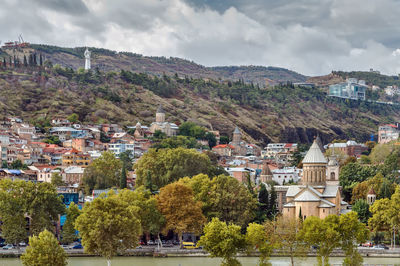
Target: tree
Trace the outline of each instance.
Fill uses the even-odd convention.
[[[338,225],[339,217],[335,215],[328,215],[325,219],[321,219],[317,217],[311,216],[307,217],[303,223],[303,227],[299,232],[299,239],[301,239],[310,246],[318,246],[317,253],[318,265],[325,266],[329,266],[329,257],[332,252],[334,248],[340,247],[340,235],[338,231]]]
[[[221,136],[220,137],[220,144],[228,144],[229,142],[229,137],[224,135],[223,135]]]
[[[392,151],[392,146],[389,144],[378,144],[376,145],[375,145],[371,152],[369,156],[370,156],[372,163],[377,164],[383,163],[388,156],[389,156]]]
[[[202,213],[201,208],[201,203],[194,200],[193,191],[191,188],[182,184],[176,182],[161,188],[160,192],[156,197],[158,204],[158,208],[160,212],[165,218],[166,222],[164,227],[164,231],[172,230],[178,234],[180,241],[182,241],[182,235],[184,232],[201,233],[202,226],[206,221],[206,219]]]
[[[101,156],[93,161],[85,170],[83,181],[87,192],[90,193],[94,189],[105,189],[113,187],[113,186],[118,187],[120,184],[121,168],[122,164],[120,160],[116,158],[114,154],[110,151],[104,151]]]
[[[150,149],[138,160],[134,167],[136,171],[137,178],[136,182],[139,186],[145,184],[144,182],[147,176],[151,177],[151,183],[158,188],[160,188],[181,178],[186,176],[190,177],[201,173],[208,174],[208,172],[213,170],[213,165],[207,155],[191,149],[179,148],[174,149],[159,149],[161,150]],[[149,171],[151,175],[147,175]]]
[[[27,67],[28,65],[27,59],[25,54],[24,53],[23,62],[24,66]]]
[[[369,205],[366,200],[362,199],[358,199],[353,205],[352,210],[357,213],[359,220],[363,223],[367,224],[368,222],[368,220],[371,216],[371,214],[369,210]]]
[[[271,189],[269,202],[267,211],[267,215],[269,219],[273,219],[276,215],[278,210],[277,210],[276,206],[277,200],[277,194],[275,189],[273,185],[271,185]]]
[[[62,242],[66,244],[73,242],[76,238],[77,240],[77,236],[75,228],[75,222],[77,218],[80,214],[80,211],[77,205],[73,202],[69,205],[66,215],[66,220],[63,226],[62,231]]]
[[[357,184],[366,180],[371,177],[373,177],[376,173],[376,168],[369,166],[364,166],[357,163],[349,163],[344,166],[341,169],[339,177],[340,184],[343,188],[344,200],[350,201],[352,194],[352,190]]]
[[[29,245],[26,249],[25,253],[21,257],[22,265],[31,266],[53,265],[56,266],[67,266],[67,256],[63,248],[59,244],[55,236],[50,232],[45,230],[37,236],[29,237]]]
[[[272,239],[272,235],[271,232],[266,232],[264,226],[259,224],[254,223],[250,223],[247,228],[246,238],[246,242],[248,246],[249,250],[253,251],[257,250],[260,252],[259,265],[263,266],[272,265],[268,261],[274,247],[274,243]]]
[[[174,149],[180,147],[189,149],[193,148],[197,148],[200,146],[197,142],[193,137],[181,136],[175,136],[166,138],[160,140],[160,142],[156,143],[151,146],[152,148],[161,149]]]
[[[151,234],[158,235],[161,229],[165,222],[165,219],[162,214],[158,211],[156,198],[152,195],[150,191],[146,189],[142,186],[141,186],[132,191],[126,189],[119,191],[119,195],[123,201],[128,202],[132,206],[136,207],[138,218],[140,222],[143,233],[147,234]]]
[[[13,181],[5,179],[0,181],[0,213],[3,223],[3,234],[10,239],[14,243],[18,243],[26,239],[26,223],[25,218],[30,219],[30,223],[29,231],[30,235],[38,234],[45,229],[53,230],[55,221],[56,222],[60,214],[64,213],[65,208],[54,186],[49,183],[37,183],[21,181]]]
[[[122,162],[122,164],[125,164],[125,167],[127,171],[132,171],[133,167],[132,160],[134,156],[132,153],[133,152],[129,150],[124,152],[123,152],[119,154],[119,158]]]
[[[72,114],[67,117],[67,121],[68,119],[71,123],[75,123],[78,122],[79,118],[79,115],[75,113]]]
[[[269,194],[264,183],[261,183],[260,188],[258,194],[258,204],[257,208],[256,217],[255,221],[260,224],[264,222],[267,217],[267,212],[269,204]]]
[[[211,257],[221,257],[223,260],[221,264],[222,265],[230,266],[241,265],[239,261],[235,258],[238,251],[245,249],[246,243],[245,236],[241,234],[241,227],[236,225],[232,224],[227,225],[226,222],[221,221],[217,218],[213,218],[204,228],[204,235],[202,235],[198,244],[202,246],[208,253],[209,251]]]
[[[207,132],[204,137],[208,142],[210,150],[211,148],[212,150],[212,147],[216,146],[217,142],[217,140],[214,134],[210,132]]]
[[[281,216],[276,219],[277,220],[268,221],[265,226],[270,229],[268,230],[274,239],[274,247],[282,249],[285,253],[289,255],[291,260],[291,265],[294,266],[295,258],[300,258],[306,256],[308,249],[307,245],[300,239],[298,238],[298,234],[301,229],[302,225],[302,219],[298,219],[294,218],[290,219],[284,218]]]
[[[126,188],[127,186],[127,176],[125,163],[123,161],[122,166],[121,175],[120,179],[120,183],[119,187],[122,189]]]
[[[13,161],[10,166],[11,169],[27,169],[27,166],[24,164],[23,164],[21,160],[17,159],[18,160]]]
[[[58,172],[54,172],[52,175],[51,180],[51,184],[52,184],[56,187],[60,186],[65,184],[62,179],[62,177]]]
[[[360,222],[358,219],[357,213],[353,212],[349,212],[340,216],[339,221],[338,231],[340,236],[341,247],[345,254],[345,259],[343,265],[360,266],[362,265],[363,260],[357,249],[358,244],[365,242],[369,237],[369,232],[367,228],[364,223]]]
[[[209,222],[214,217],[218,217],[221,221],[230,222],[245,227],[248,223],[254,219],[257,206],[257,201],[252,196],[243,184],[231,176],[221,175],[215,177],[210,181],[204,176],[198,175],[195,180],[189,183],[195,193],[195,198],[202,201],[202,207],[204,215],[207,217]]]
[[[192,122],[183,122],[179,127],[179,133],[180,135],[192,137],[196,139],[204,139],[206,132],[205,128],[198,125]]]
[[[79,231],[85,251],[90,254],[97,254],[106,258],[108,265],[111,265],[111,258],[117,254],[137,246],[138,240],[141,233],[141,227],[135,208],[112,191],[106,195],[104,194],[94,200],[90,203],[86,203],[81,214],[75,221],[75,228]]]

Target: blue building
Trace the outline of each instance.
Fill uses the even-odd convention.
[[[358,81],[357,79],[349,78],[345,82],[332,85],[329,86],[329,96],[344,98],[356,100],[365,100],[366,91],[367,87],[365,83],[365,81],[361,80]]]

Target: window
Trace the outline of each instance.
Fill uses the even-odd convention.
[[[335,180],[335,173],[333,172],[330,173],[330,178],[331,180]]]

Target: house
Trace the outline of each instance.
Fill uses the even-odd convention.
[[[269,143],[265,149],[261,152],[261,156],[265,158],[269,158],[273,159],[278,163],[282,164],[286,164],[289,163],[292,158],[293,153],[298,150],[297,149],[297,144],[295,143]]]
[[[380,126],[379,125],[378,134],[378,143],[382,144],[387,143],[391,141],[396,140],[399,138],[399,134],[400,132],[398,124],[397,123],[395,124],[388,124]]]
[[[357,158],[361,156],[363,152],[368,150],[368,148],[365,144],[361,144],[351,140],[348,141],[344,143],[333,143],[326,146],[329,150],[330,149],[334,150],[334,152],[340,151],[348,156],[353,156]]]
[[[238,167],[232,168],[227,167],[225,169],[229,174],[231,176],[238,180],[238,181],[242,183],[247,182],[249,174],[251,179],[251,180],[255,180],[255,173],[254,169]]]
[[[272,180],[281,185],[287,184],[291,182],[297,183],[299,180],[301,172],[301,169],[299,169],[295,167],[283,167],[285,168],[272,170],[272,174],[273,174]]]
[[[79,166],[70,166],[66,168],[65,168],[62,174],[62,178],[65,183],[70,185],[77,184],[81,184],[84,174],[84,168]]]
[[[108,150],[112,151],[118,158],[120,154],[124,152],[130,151],[133,156],[135,153],[135,141],[125,141],[121,139],[119,140],[113,140],[111,144],[110,142],[108,145]]]
[[[229,144],[221,144],[214,146],[212,149],[214,152],[221,156],[225,156],[229,157],[232,156],[233,152],[235,148],[233,145]]]
[[[83,153],[75,149],[72,149],[62,154],[62,165],[65,166],[70,166],[74,165],[75,166],[79,166],[83,168],[85,168],[90,164],[91,160],[90,154],[87,153]]]
[[[61,117],[56,117],[51,120],[51,124],[58,127],[68,127],[72,125],[72,124],[68,119]]]

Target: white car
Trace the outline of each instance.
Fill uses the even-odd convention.
[[[5,250],[9,250],[14,248],[15,247],[11,244],[8,244],[1,249]]]

